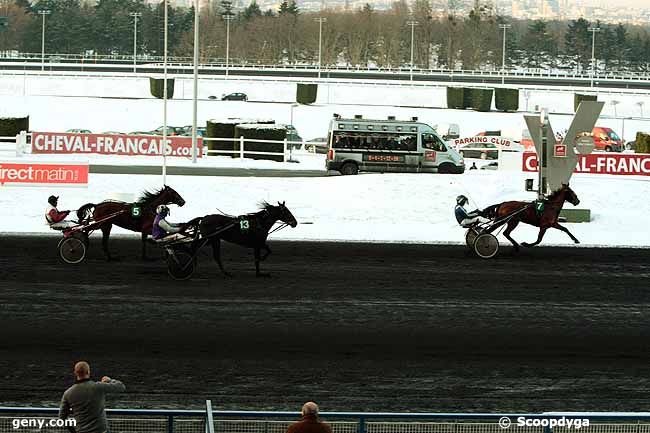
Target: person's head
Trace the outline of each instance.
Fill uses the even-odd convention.
[[[468,202],[468,198],[467,197],[463,195],[458,195],[456,199],[458,205],[463,206]]]
[[[319,410],[318,405],[315,403],[310,401],[305,403],[302,408],[302,415],[305,416],[318,416]]]
[[[164,205],[161,205],[157,207],[156,212],[164,218],[170,214],[170,211],[168,206]]]
[[[58,196],[51,195],[48,199],[48,203],[53,206],[56,207],[58,203]]]
[[[74,369],[75,379],[80,380],[90,378],[90,367],[88,363],[84,361],[80,361],[75,364]]]

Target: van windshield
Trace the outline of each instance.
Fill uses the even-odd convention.
[[[613,140],[620,140],[620,138],[614,131],[610,131],[608,135]]]

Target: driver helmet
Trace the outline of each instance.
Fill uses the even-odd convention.
[[[462,206],[468,202],[468,198],[467,197],[463,195],[459,195],[458,197],[457,195],[456,201],[458,205]]]
[[[164,205],[159,205],[156,209],[156,213],[159,214],[160,214],[164,217],[168,216],[170,214],[170,210],[168,206]]]
[[[56,207],[58,202],[58,196],[51,195],[48,199],[48,203],[53,206]]]

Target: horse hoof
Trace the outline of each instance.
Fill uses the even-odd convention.
[[[527,248],[531,248],[533,246],[530,244],[525,242],[524,241],[521,245]]]
[[[257,276],[255,277],[268,278],[272,276],[268,273],[259,273],[255,275]]]
[[[232,278],[233,276],[233,274],[229,272],[223,272],[223,275],[228,278]]]
[[[580,244],[580,241],[576,239],[574,242],[576,244]]]

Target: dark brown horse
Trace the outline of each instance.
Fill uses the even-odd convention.
[[[221,270],[225,275],[230,276],[223,266],[220,255],[220,245],[221,239],[239,245],[254,249],[256,276],[270,276],[260,272],[260,262],[267,258],[271,251],[266,241],[273,225],[278,221],[295,228],[298,224],[296,219],[283,202],[275,206],[262,201],[261,205],[262,209],[258,212],[239,216],[234,216],[219,214],[208,215],[200,219],[199,227],[201,238],[209,240],[212,247],[214,260],[218,263]],[[194,245],[195,250],[202,239],[198,239]],[[266,252],[261,256],[262,248]]]
[[[532,247],[538,245],[542,240],[547,229],[554,228],[562,231],[568,234],[575,243],[579,243],[579,240],[565,227],[559,224],[558,218],[565,201],[577,206],[580,201],[574,191],[570,188],[568,184],[564,184],[561,188],[550,195],[547,200],[543,202],[543,208],[540,212],[536,207],[536,202],[510,201],[488,207],[483,211],[483,215],[487,217],[499,219],[515,213],[512,218],[508,220],[506,229],[503,234],[513,245],[516,251],[519,251],[519,245],[510,235],[520,222],[539,227],[540,228],[537,240],[533,243],[521,243],[526,247]]]
[[[128,203],[120,201],[107,200],[97,204],[89,203],[82,206],[77,212],[78,220],[82,222],[90,219],[97,221],[112,214],[121,212],[116,216],[103,223],[99,227],[102,231],[102,247],[107,259],[111,260],[112,258],[108,249],[108,241],[113,224],[131,231],[142,233],[142,258],[146,260],[146,241],[151,232],[156,213],[156,206],[174,204],[182,207],[186,201],[172,188],[165,185],[162,189],[152,192],[145,191],[135,203]]]

